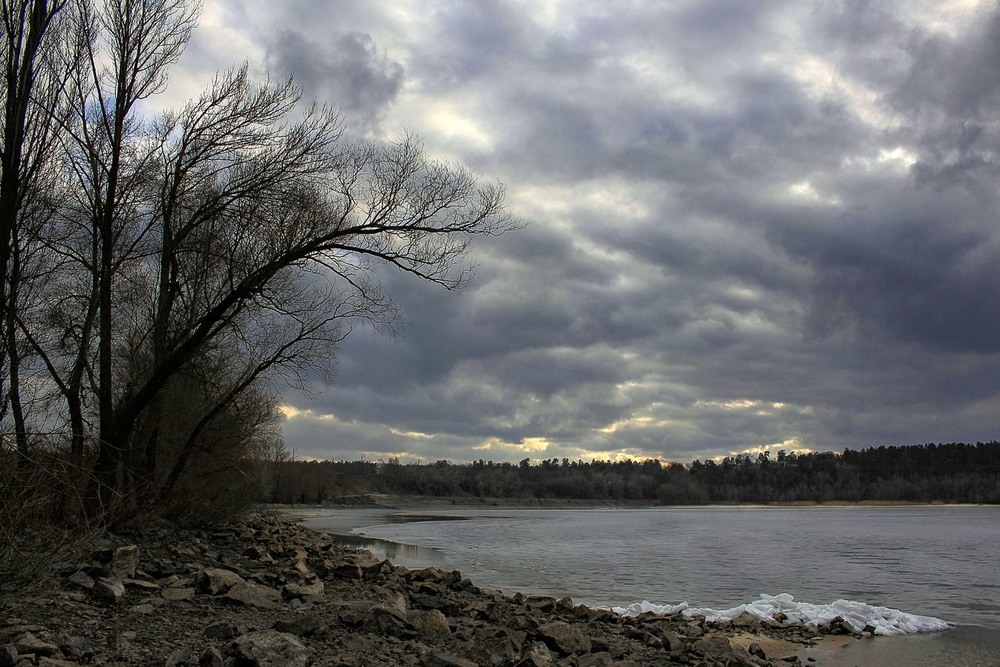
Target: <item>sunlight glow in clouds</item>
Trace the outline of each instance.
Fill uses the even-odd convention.
[[[342,106],[351,125],[381,138],[412,130],[432,156],[444,157],[504,183],[513,210],[531,223],[525,229],[477,244],[469,259],[479,270],[463,293],[445,293],[388,269],[380,275],[404,318],[398,341],[369,335],[360,326],[341,347],[335,384],[314,398],[285,396],[283,433],[288,447],[316,458],[392,457],[433,460],[632,457],[688,461],[763,449],[828,450],[889,444],[992,440],[1000,435],[1000,224],[1000,82],[995,59],[1000,9],[993,1],[826,2],[819,1],[649,3],[403,0],[296,0],[275,4],[206,0],[203,20],[169,90],[173,100],[195,95],[211,72],[245,55],[278,80],[298,68],[306,97]],[[350,54],[343,44],[366,44]]]

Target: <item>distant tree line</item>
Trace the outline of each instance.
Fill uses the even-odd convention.
[[[469,464],[453,464],[444,460],[426,464],[402,464],[397,461],[311,462],[280,461],[272,464],[261,492],[263,501],[290,503],[346,502],[360,494],[379,493],[465,498],[584,499],[675,505],[729,503],[766,503],[889,501],[965,503],[1000,503],[1000,441],[971,444],[960,443],[873,447],[866,449],[816,453],[764,452],[682,464],[656,460],[580,461],[549,459],[534,462],[527,458],[516,464],[480,460]]]

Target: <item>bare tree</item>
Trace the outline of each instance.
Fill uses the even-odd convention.
[[[379,263],[453,290],[472,276],[464,261],[473,236],[499,234],[518,224],[505,210],[502,186],[481,181],[470,171],[428,158],[412,136],[394,142],[350,141],[344,138],[337,112],[325,106],[304,107],[293,81],[253,83],[246,64],[218,74],[200,97],[147,123],[137,112],[137,104],[162,89],[195,24],[199,5],[185,0],[104,0],[99,7],[86,0],[72,1],[73,51],[84,58],[65,58],[61,79],[72,113],[49,111],[58,144],[48,140],[41,154],[58,157],[63,170],[50,170],[47,206],[40,209],[30,248],[43,248],[49,260],[28,283],[34,306],[8,318],[8,332],[19,332],[6,349],[32,355],[54,402],[43,407],[47,419],[58,413],[68,423],[74,460],[82,462],[85,444],[96,432],[95,493],[103,507],[126,494],[133,505],[164,499],[176,488],[192,457],[221,441],[219,425],[243,417],[250,426],[259,422],[251,398],[274,394],[282,381],[299,387],[334,357],[336,347],[358,321],[388,326],[395,311],[375,276]]]
[[[21,392],[20,364],[23,346],[18,335],[18,317],[23,296],[21,290],[32,270],[26,248],[29,244],[28,225],[36,225],[46,206],[44,201],[45,186],[52,175],[53,150],[61,123],[69,109],[65,104],[65,89],[78,52],[65,15],[68,0],[1,0],[0,11],[4,32],[0,45],[0,64],[3,68],[3,84],[0,90],[3,105],[2,150],[0,154],[0,303],[4,312],[0,322],[0,421],[8,409],[12,414],[17,445],[22,451],[27,449],[27,434]]]

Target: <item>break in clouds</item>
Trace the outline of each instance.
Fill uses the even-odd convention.
[[[381,275],[402,316],[396,339],[358,328],[342,347],[334,383],[313,397],[286,393],[285,443],[300,456],[340,459],[401,457],[405,460],[654,457],[683,461],[762,448],[794,450],[995,439],[1000,429],[1000,210],[1000,11],[994,3],[726,2],[626,3],[584,2],[337,2],[306,0],[270,5],[207,0],[202,23],[181,66],[195,75],[245,55],[260,72],[295,77],[307,96],[341,107],[348,133],[388,138],[409,130],[422,137],[427,150],[506,184],[512,210],[529,223],[522,230],[480,243],[470,257],[478,276],[457,295],[388,270]]]

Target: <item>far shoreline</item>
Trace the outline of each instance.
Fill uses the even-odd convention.
[[[961,503],[888,500],[843,501],[839,500],[817,502],[805,501],[788,501],[763,503],[676,504],[653,504],[643,501],[587,499],[525,498],[496,498],[460,496],[430,496],[383,494],[362,494],[334,498],[324,503],[280,504],[263,504],[262,507],[279,512],[289,512],[296,515],[301,511],[332,510],[397,510],[444,509],[465,510],[490,509],[550,509],[561,510],[584,509],[790,509],[839,508],[1000,508],[1000,505],[983,503]]]

